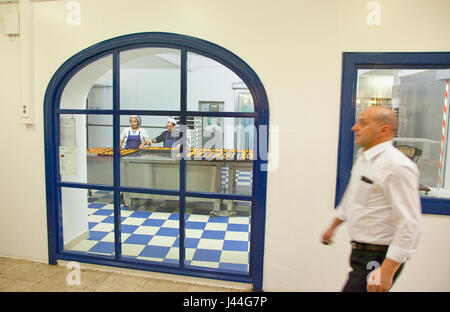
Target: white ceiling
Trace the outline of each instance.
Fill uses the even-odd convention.
[[[401,77],[419,73],[423,72],[428,70],[417,70],[409,69],[405,70],[393,69],[361,69],[359,70],[358,71],[358,75],[361,76],[394,76],[397,74],[398,77]]]
[[[146,49],[132,50],[121,53],[121,69],[134,69],[179,68],[180,66],[180,54],[177,50],[161,49],[150,48]],[[225,68],[223,65],[209,58],[195,54],[188,53],[187,66],[189,71],[194,71],[200,69]]]

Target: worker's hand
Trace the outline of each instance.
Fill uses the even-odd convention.
[[[390,273],[386,270],[382,270],[382,268],[381,267],[374,270],[370,273],[369,273],[366,287],[368,292],[387,292],[391,288],[393,281],[393,274]]]
[[[334,234],[334,230],[336,230],[332,227],[329,227],[326,232],[322,234],[322,236],[321,240],[322,244],[327,245],[331,244],[333,243],[332,238]]]
[[[149,146],[153,145],[152,144],[152,142],[150,139],[149,141],[145,141],[145,144]]]

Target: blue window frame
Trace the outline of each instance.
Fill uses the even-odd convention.
[[[358,69],[406,69],[450,69],[450,53],[446,52],[380,53],[355,53],[347,52],[343,54],[343,67],[341,93],[340,122],[338,156],[338,163],[335,204],[337,206],[344,192],[350,177],[350,174],[353,163],[354,145],[354,140],[351,128],[355,122],[356,98],[358,74]],[[421,196],[422,212],[426,214],[450,215],[450,198],[441,198],[430,196]],[[437,122],[441,123],[443,121],[439,120]]]
[[[170,33],[151,32],[127,35],[107,40],[87,48],[68,59],[55,73],[47,88],[44,101],[44,121],[48,234],[49,264],[55,264],[58,259],[167,273],[251,283],[255,291],[263,291],[263,266],[267,172],[260,170],[266,161],[257,156],[253,163],[253,182],[251,195],[186,191],[186,161],[182,158],[180,162],[180,187],[175,191],[120,186],[120,162],[119,145],[120,115],[144,115],[165,116],[170,115],[179,116],[181,124],[186,124],[187,116],[231,117],[236,118],[254,118],[255,126],[268,125],[269,121],[268,101],[263,85],[256,74],[246,63],[233,53],[215,44],[196,38]],[[185,267],[185,239],[184,239],[186,200],[189,196],[203,198],[214,198],[247,201],[251,201],[251,224],[249,273],[241,273],[211,270],[204,268]],[[180,201],[179,246],[179,263],[175,265],[165,264],[157,265],[142,261],[121,258],[120,192],[146,193],[178,196]],[[169,111],[153,110],[145,110],[141,111],[120,109],[120,52],[132,49],[153,47],[178,49],[181,53],[180,110]],[[113,164],[114,180],[112,186],[84,183],[62,182],[59,170],[59,154],[60,122],[59,116],[63,114],[110,115],[113,121]],[[61,188],[94,189],[114,192],[114,219],[115,253],[111,258],[98,255],[74,253],[63,249],[62,236]],[[189,51],[217,61],[237,74],[247,86],[252,96],[255,108],[254,112],[204,112],[187,110],[187,55]],[[59,106],[63,90],[71,78],[87,65],[108,55],[112,55],[113,89],[113,109],[63,109]]]

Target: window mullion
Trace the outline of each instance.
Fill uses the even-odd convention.
[[[120,185],[120,148],[119,144],[120,128],[120,117],[119,113],[120,105],[120,56],[118,51],[113,54],[113,165],[114,179],[113,183],[114,187],[114,219],[115,253],[115,258],[116,260],[120,259],[122,253],[121,250],[121,229],[120,206],[120,192],[118,189]]]
[[[185,256],[185,219],[186,197],[186,164],[185,157],[182,156],[180,159],[180,188],[179,209],[180,213],[179,224],[179,262],[180,268],[184,268]],[[184,48],[181,52],[181,66],[180,70],[181,74],[180,93],[180,112],[181,110],[180,119],[180,123],[181,127],[186,126],[187,97],[187,52]],[[185,144],[183,143],[180,150],[181,155],[185,155]],[[184,131],[183,142],[186,142],[187,133]]]

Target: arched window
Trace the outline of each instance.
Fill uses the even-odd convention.
[[[268,102],[262,83],[252,69],[236,55],[212,43],[190,37],[166,33],[140,33],[114,38],[94,45],[73,56],[59,68],[48,85],[44,104],[45,126],[49,262],[54,264],[58,259],[252,283],[255,290],[262,290],[262,280],[265,210],[267,157],[257,157],[267,153],[267,146],[258,146],[258,139],[263,142],[268,134],[257,129],[268,125]]]

